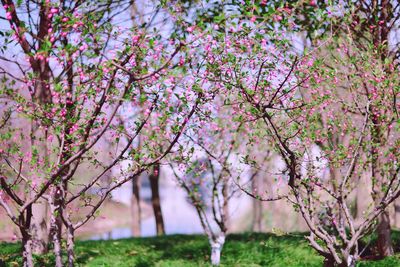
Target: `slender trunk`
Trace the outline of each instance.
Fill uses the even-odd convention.
[[[155,218],[156,224],[157,235],[163,235],[165,234],[165,230],[163,217],[161,207],[159,191],[160,164],[157,164],[155,165],[154,165],[152,173],[149,176],[152,194],[152,204]]]
[[[388,56],[389,50],[388,46],[389,42],[389,37],[390,27],[389,25],[390,15],[393,11],[389,0],[384,0],[375,3],[378,5],[375,11],[377,15],[379,12],[379,20],[384,22],[380,27],[376,27],[374,37],[374,42],[377,48],[379,48],[382,62],[385,62]],[[372,158],[372,176],[377,180],[379,188],[378,192],[383,191],[381,189],[387,181],[384,176],[384,165],[383,161],[379,155],[378,150],[381,146],[386,145],[382,127],[381,124],[381,118],[375,115],[371,117],[374,125],[371,132],[373,144],[376,145],[373,149]],[[377,246],[381,257],[389,256],[394,254],[393,244],[391,238],[391,229],[389,213],[387,209],[378,217],[378,226],[376,230],[378,235]],[[379,109],[379,107],[371,107],[372,112]],[[385,64],[385,71],[390,72],[389,68]],[[382,196],[378,193],[378,197]]]
[[[47,222],[48,220],[48,203],[42,199],[32,205],[33,220],[31,225],[32,245],[33,253],[38,254],[46,253],[48,249],[48,237],[49,235]],[[33,98],[36,106],[41,106],[52,103],[52,97],[50,93],[48,82],[50,78],[50,68],[48,63],[45,59],[41,60],[37,59],[32,61],[31,64],[33,70],[37,77],[34,87],[34,94]],[[49,158],[48,153],[47,139],[48,133],[46,128],[40,120],[33,120],[31,127],[31,147],[37,149],[38,155],[38,160],[45,162],[44,166],[49,166],[48,162]],[[44,13],[41,13],[39,39],[44,40],[44,35],[47,34],[47,30],[50,24]]]
[[[262,202],[254,198],[253,201],[253,216],[252,227],[252,231],[257,232],[262,232],[262,212],[261,214],[262,206]]]
[[[382,257],[389,256],[394,254],[393,245],[392,247],[391,231],[389,213],[388,211],[384,211],[379,217],[378,219],[378,223],[377,232],[378,236],[377,245],[379,253]]]
[[[57,267],[61,267],[63,266],[62,257],[62,252],[61,254],[62,249],[61,245],[61,241],[56,233],[55,235],[54,233],[53,238],[54,251],[55,257],[55,266]]]
[[[48,204],[46,200],[41,198],[32,205],[32,222],[30,225],[30,229],[32,244],[32,252],[36,254],[45,254],[48,250],[48,239],[49,235],[48,228]],[[35,121],[32,124],[31,141],[32,149],[36,148],[38,152],[38,160],[42,160],[47,163],[45,165],[46,167],[48,162],[47,147],[46,141],[47,139],[47,132],[43,130],[39,122]],[[31,194],[33,195],[35,194],[34,190],[30,190]],[[39,182],[41,178],[39,178]]]
[[[377,245],[378,251],[381,257],[390,256],[394,254],[393,244],[391,238],[391,229],[389,213],[387,207],[382,214],[378,218],[378,226],[376,232],[378,236]],[[382,188],[384,187],[385,179],[383,168],[384,170],[384,165],[378,151],[378,147],[372,147],[372,152],[371,173],[373,178],[376,179],[376,183],[373,187],[373,197],[376,205],[379,205],[384,193],[383,194]],[[383,135],[381,130],[379,127],[381,120],[376,116],[372,116],[373,127],[374,126],[371,132],[373,143],[378,145],[382,145]],[[373,112],[376,108],[372,109]]]
[[[223,231],[227,231],[227,229],[229,229],[230,222],[229,209],[229,198],[228,185],[226,180],[224,180],[223,187],[222,187],[223,205],[223,214],[221,215],[223,224]]]
[[[262,201],[259,200],[255,198],[252,199],[253,209],[252,229],[252,231],[257,232],[261,232],[262,230]],[[256,190],[261,190],[260,178],[257,174],[252,181],[252,187],[254,193],[255,191]]]
[[[211,247],[211,263],[213,266],[217,266],[220,264],[221,252],[223,248],[225,241],[225,235],[226,234],[222,233],[214,240],[212,239],[209,240]]]
[[[72,225],[69,225],[67,228],[67,251],[68,263],[68,267],[73,267],[74,265],[75,256],[74,253],[74,229]]]
[[[135,177],[137,178],[132,179],[132,187],[131,208],[131,212],[132,218],[131,227],[132,235],[137,237],[141,235],[141,217],[140,196],[140,176]]]
[[[62,257],[61,234],[61,227],[62,223],[60,215],[61,210],[60,207],[61,203],[60,202],[61,193],[60,195],[60,189],[57,187],[52,190],[51,200],[50,198],[49,203],[51,213],[50,224],[51,224],[50,229],[50,234],[53,244],[53,249],[55,257],[55,267],[63,267]]]
[[[399,229],[400,227],[400,199],[396,199],[394,203],[394,219],[393,224],[395,228]]]

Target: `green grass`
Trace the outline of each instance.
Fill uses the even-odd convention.
[[[171,267],[182,266],[209,266],[209,247],[206,237],[198,235],[172,235],[162,237],[138,238],[104,241],[78,241],[76,245],[76,254],[77,266],[136,266],[140,267],[155,266],[167,266]],[[222,253],[221,266],[282,266],[286,267],[305,266],[322,266],[322,257],[318,256],[308,245],[302,234],[294,234],[279,236],[268,234],[252,234],[235,234],[228,237]],[[6,266],[20,266],[21,262],[20,251],[20,244],[14,244],[0,243],[0,257]],[[400,254],[380,261],[361,261],[357,266],[400,266]],[[42,257],[35,257],[36,266],[54,266],[54,258],[50,253]],[[399,233],[394,233],[396,247],[400,238]]]

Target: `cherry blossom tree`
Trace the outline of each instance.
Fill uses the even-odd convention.
[[[398,128],[396,116],[398,107],[395,100],[398,96],[398,80],[393,72],[384,71],[394,67],[381,62],[380,57],[373,49],[366,51],[357,48],[351,38],[331,39],[322,42],[319,46],[329,50],[329,57],[313,58],[313,52],[299,58],[287,48],[288,43],[282,37],[285,33],[267,37],[262,25],[239,21],[227,34],[215,35],[216,45],[210,48],[207,70],[207,80],[213,82],[215,87],[219,87],[221,93],[236,100],[232,108],[234,116],[256,130],[250,135],[254,143],[264,143],[273,148],[285,163],[281,179],[286,181],[288,195],[281,194],[265,198],[269,200],[285,197],[303,217],[311,232],[308,238],[312,247],[326,259],[324,263],[328,266],[338,265],[353,266],[363,252],[359,247],[359,240],[374,229],[377,219],[400,194],[398,183],[398,135],[394,129]],[[371,209],[367,209],[361,223],[356,225],[349,208],[349,195],[354,191],[363,170],[377,168],[374,161],[378,153],[383,163],[379,168],[379,172],[384,175],[385,185],[375,182],[374,176],[369,176],[374,192],[378,192]],[[328,166],[334,166],[339,169],[337,179],[325,179],[323,173]],[[378,117],[385,134],[381,131],[379,142],[374,137],[374,128],[377,124],[373,117]],[[329,136],[340,132],[346,137],[335,143],[329,143]],[[319,150],[315,145],[322,142],[330,144]],[[347,84],[343,88],[339,86],[337,81],[343,79]],[[324,122],[320,114],[326,114],[329,118]],[[323,65],[324,60],[330,67]],[[261,125],[265,131],[259,131]],[[357,62],[355,67],[351,62]]]
[[[221,254],[225,241],[232,215],[229,211],[229,204],[231,199],[241,193],[234,182],[235,178],[245,173],[249,166],[240,163],[240,157],[238,154],[243,147],[241,143],[244,139],[245,132],[240,122],[230,122],[229,109],[224,108],[221,104],[221,100],[219,96],[202,109],[193,120],[192,127],[179,142],[181,146],[186,148],[181,157],[172,158],[170,164],[179,185],[186,191],[189,200],[196,210],[203,229],[208,238],[211,249],[211,263],[219,266]]]
[[[196,83],[186,83],[182,74],[183,66],[180,62],[191,53],[196,37],[192,35],[188,43],[178,38],[165,40],[158,34],[112,25],[110,17],[105,18],[105,13],[110,12],[109,8],[102,9],[90,2],[55,3],[47,1],[26,4],[3,1],[3,5],[10,28],[2,37],[6,46],[2,48],[7,52],[3,59],[16,66],[15,70],[5,70],[2,82],[1,96],[10,109],[2,110],[4,119],[1,138],[1,158],[2,162],[0,203],[20,231],[22,237],[24,266],[33,266],[32,248],[37,232],[35,221],[39,213],[35,211],[35,206],[45,207],[50,204],[50,231],[57,266],[62,266],[62,228],[65,224],[67,239],[68,265],[74,266],[74,232],[91,218],[113,190],[159,162],[169,153],[178,140],[192,116],[202,103],[202,92],[190,90]],[[120,127],[117,114],[128,105],[141,109],[140,114],[130,121],[127,127]],[[99,158],[100,146],[108,138],[117,149],[109,155],[112,161],[102,162]],[[99,180],[112,169],[118,169],[120,174],[104,187]],[[89,167],[94,170],[83,181],[77,178],[77,172]],[[84,209],[84,216],[76,221],[70,215],[76,212],[76,207]],[[139,134],[144,134],[142,149],[132,147]],[[119,163],[128,158],[132,163],[127,170],[123,170]],[[169,88],[179,83],[182,89],[174,95]],[[152,128],[156,120],[165,128],[160,132]],[[155,149],[154,142],[164,142],[163,150]],[[41,216],[40,228],[47,228],[45,218]],[[39,238],[40,246],[47,247],[46,241]],[[39,11],[39,24],[33,19],[36,15]],[[89,190],[98,192],[96,197],[89,194]],[[12,117],[8,119],[8,110],[12,110]],[[126,137],[124,143],[119,143],[122,136]]]

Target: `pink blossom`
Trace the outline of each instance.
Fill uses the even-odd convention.
[[[194,31],[195,27],[196,26],[191,26],[187,28],[187,32],[192,33]]]
[[[133,44],[139,43],[138,42],[140,39],[140,35],[134,35],[132,38],[132,40]]]
[[[87,49],[88,47],[88,45],[86,44],[84,44],[80,46],[79,49],[81,51],[83,51]]]

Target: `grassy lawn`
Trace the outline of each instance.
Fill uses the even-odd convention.
[[[161,237],[128,239],[104,241],[78,241],[76,245],[76,252],[77,266],[139,266],[143,267],[150,266],[209,266],[209,248],[207,240],[204,236],[194,235],[172,235]],[[287,267],[302,266],[322,266],[322,258],[309,248],[307,243],[302,234],[294,234],[279,236],[268,234],[253,234],[237,234],[228,236],[222,255],[221,266],[283,266]],[[3,262],[0,266],[21,266],[20,248],[19,244],[0,243],[0,257]],[[400,254],[380,261],[361,261],[358,266],[400,266]],[[50,254],[42,257],[35,257],[38,266],[54,266],[54,257]],[[400,240],[400,236],[397,231],[394,235],[396,249]]]

